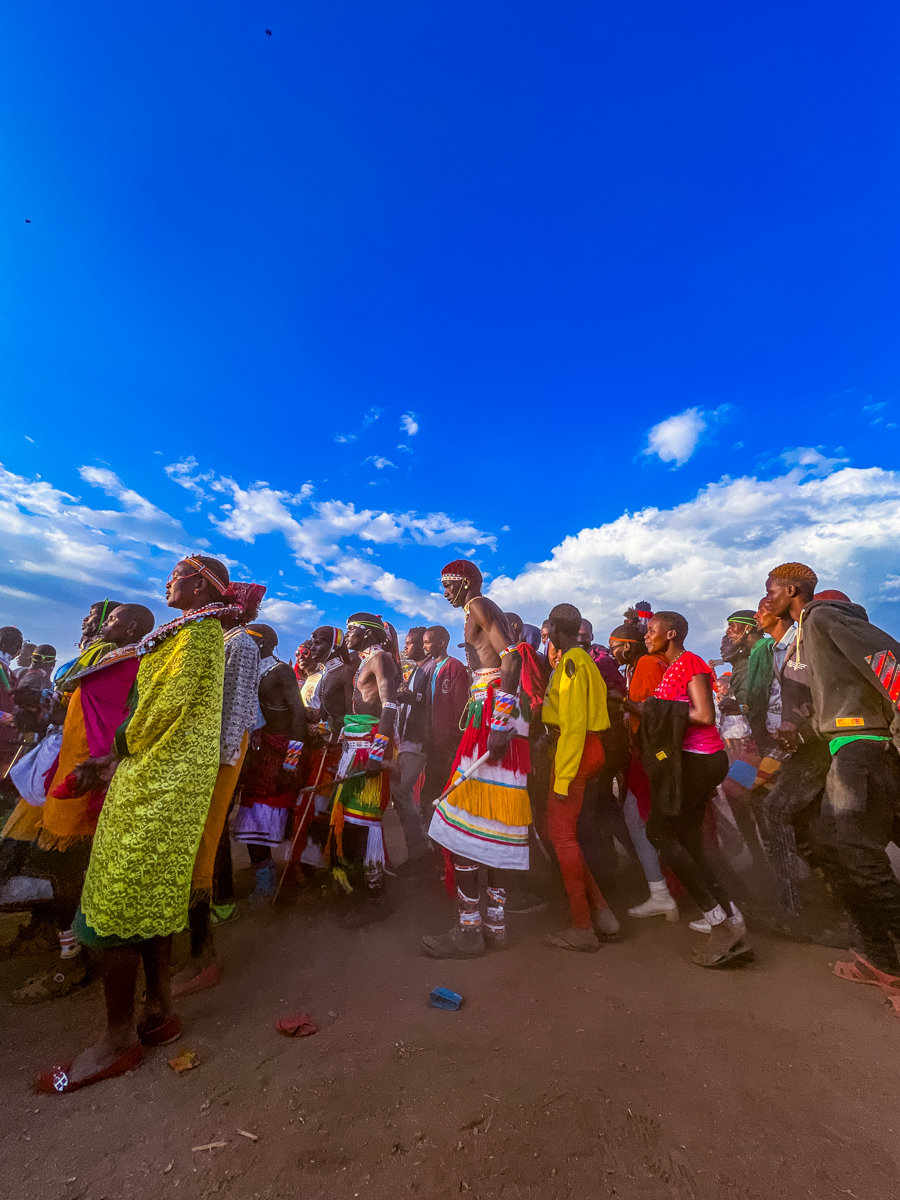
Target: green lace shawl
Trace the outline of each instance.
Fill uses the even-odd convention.
[[[223,698],[224,644],[220,621],[207,619],[189,624],[142,658],[137,680],[137,703],[124,734],[129,756],[121,761],[112,780],[98,823],[81,903],[86,922],[101,936],[152,938],[170,934],[186,926],[192,871],[218,771]]]

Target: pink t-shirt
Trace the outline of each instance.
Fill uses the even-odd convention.
[[[700,673],[711,677],[712,672],[708,665],[700,656],[688,651],[684,651],[668,668],[654,694],[656,698],[673,701],[690,702],[690,698],[687,690],[690,680]],[[682,749],[686,752],[713,754],[725,748],[716,726],[688,725],[685,734]]]

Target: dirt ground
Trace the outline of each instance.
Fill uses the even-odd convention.
[[[437,881],[395,882],[393,918],[358,932],[339,929],[340,906],[309,891],[273,911],[249,913],[218,931],[226,975],[218,988],[180,1001],[185,1030],[179,1044],[150,1052],[138,1072],[67,1097],[34,1096],[29,1087],[36,1072],[87,1044],[98,1027],[101,998],[97,982],[65,1000],[23,1009],[5,999],[24,977],[53,960],[32,958],[0,963],[0,1117],[4,1194],[23,1200],[160,1200],[217,1196],[246,1200],[379,1200],[412,1194],[433,1200],[594,1197],[624,1200],[833,1200],[886,1200],[900,1196],[900,1113],[896,1102],[900,1022],[888,1016],[875,989],[842,984],[828,972],[836,951],[788,942],[750,927],[758,959],[750,968],[718,974],[691,966],[688,923],[624,921],[624,940],[584,956],[544,948],[540,935],[565,924],[565,903],[551,878],[551,911],[510,919],[515,944],[508,953],[465,963],[433,962],[417,952],[420,935],[449,929],[453,915]],[[291,1041],[275,1033],[276,1018],[308,1011],[322,1028],[313,1037]],[[639,882],[626,870],[607,891],[617,912],[642,897]],[[435,985],[450,986],[466,998],[458,1013],[432,1009],[427,996]],[[179,1078],[166,1061],[184,1047],[197,1051],[200,1066]]]

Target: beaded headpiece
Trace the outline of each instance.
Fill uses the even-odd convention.
[[[186,557],[183,561],[194,567],[198,573],[204,577],[219,594],[224,596],[227,592],[230,585],[223,584],[210,569],[198,559],[194,557]]]

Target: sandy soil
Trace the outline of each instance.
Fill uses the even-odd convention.
[[[101,997],[96,982],[65,1000],[30,1008],[13,1007],[5,998],[21,979],[52,959],[13,960],[0,966],[3,1191],[19,1200],[158,1200],[181,1196],[321,1200],[395,1200],[397,1196],[499,1198],[616,1197],[620,1200],[886,1199],[900,1196],[900,1124],[896,1086],[900,1023],[886,1014],[876,990],[842,983],[828,973],[836,951],[784,941],[754,930],[757,964],[737,972],[706,972],[691,965],[688,923],[626,922],[626,939],[591,955],[564,954],[541,946],[540,934],[563,925],[566,906],[556,890],[551,912],[511,919],[515,943],[508,953],[465,963],[437,963],[418,955],[419,936],[448,929],[453,914],[437,883],[430,879],[395,884],[396,913],[387,923],[354,932],[338,929],[339,906],[307,893],[275,911],[247,915],[219,931],[226,974],[221,987],[181,1001],[185,1035],[174,1047],[151,1051],[138,1072],[67,1097],[37,1097],[29,1089],[35,1072],[86,1044],[97,1028]],[[277,1017],[307,1010],[322,1027],[314,1037],[290,1041],[274,1032]],[[464,994],[464,1007],[454,1014],[429,1008],[428,993],[440,983]],[[184,1047],[197,1051],[200,1067],[178,1078],[165,1064]],[[641,894],[628,872],[609,893],[618,912]]]

